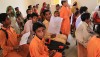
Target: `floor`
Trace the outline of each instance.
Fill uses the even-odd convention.
[[[69,43],[70,41],[70,47],[69,45],[70,48],[65,50],[65,56],[68,57],[78,57],[77,54],[77,49],[76,42],[75,38],[74,38],[70,35],[69,34],[68,41]]]
[[[69,34],[68,41],[69,43],[70,41],[70,47],[69,45],[70,48],[65,50],[64,53],[65,51],[65,56],[68,57],[78,57],[77,54],[77,49],[76,42],[75,38],[74,38],[70,35]],[[1,55],[1,51],[0,50],[0,55]],[[1,56],[0,56],[0,57],[1,57]]]

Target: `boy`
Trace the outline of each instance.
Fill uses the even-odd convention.
[[[27,57],[28,53],[29,53],[28,50],[28,46],[26,45],[19,46],[19,40],[21,36],[21,35],[16,34],[16,33],[12,27],[10,26],[11,24],[11,20],[9,19],[7,14],[5,13],[1,13],[0,16],[0,21],[3,25],[0,31],[0,45],[3,51],[2,51],[3,53],[3,57]]]
[[[65,42],[66,44],[66,39],[67,39],[66,35],[62,34],[61,35],[59,31],[59,34],[55,34],[51,33],[48,32],[48,28],[50,23],[51,18],[51,14],[50,10],[45,10],[43,13],[46,19],[45,19],[43,23],[46,27],[46,34],[44,38],[49,39],[51,40],[49,44],[47,44],[48,48],[51,50],[57,50],[61,52],[66,48],[69,48],[68,46],[66,47]],[[58,47],[60,46],[63,46],[63,48]]]
[[[61,1],[62,7],[60,10],[60,17],[64,19],[63,20],[62,24],[61,29],[62,34],[66,35],[68,38],[68,36],[70,33],[70,22],[71,10],[69,6],[67,1]]]
[[[100,57],[100,43],[99,45],[100,41],[100,24],[99,26],[98,24],[97,28],[96,32],[97,30],[97,35],[94,35],[90,40],[87,45],[87,49],[88,55],[87,53],[88,56],[86,57]]]
[[[28,43],[28,45],[33,37],[34,33],[32,29],[33,23],[37,22],[38,20],[38,14],[34,13],[31,14],[31,19],[26,22],[24,27],[24,31],[23,29],[22,34],[24,34],[28,32],[30,32],[30,34],[31,34],[29,38]]]
[[[44,39],[45,33],[45,29],[46,29],[45,25],[42,24],[42,23],[36,22],[38,23],[34,23],[33,30],[35,33],[35,35],[30,44],[29,48],[31,57],[62,57],[62,54],[58,52],[54,51],[50,51],[50,53],[48,49],[45,45],[45,40]]]
[[[62,24],[61,27],[61,33],[65,35],[66,35],[67,39],[68,37],[68,36],[70,33],[70,22],[71,10],[69,4],[68,6],[68,1],[61,1],[62,6],[60,10],[60,17],[63,18]],[[68,42],[65,43],[68,45],[70,45],[70,43]],[[67,41],[67,40],[66,39],[66,41]]]
[[[59,11],[55,11],[54,13],[54,17],[60,17],[60,15]]]
[[[89,30],[90,30],[92,29],[89,29],[90,19],[90,13],[84,13],[81,15],[81,19],[82,21],[77,29],[76,28],[76,33],[75,33],[78,44],[77,48],[78,46],[78,57],[87,57],[87,49],[86,49],[88,41],[89,41],[89,39],[92,35]]]

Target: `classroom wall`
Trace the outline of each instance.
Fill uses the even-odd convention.
[[[91,13],[95,8],[98,4],[97,1],[98,0],[77,0],[77,1],[80,7],[81,6],[87,6],[88,7],[88,11]]]
[[[6,12],[6,9],[8,5],[10,5],[14,7],[15,9],[15,7],[19,7],[20,9],[20,10],[24,16],[25,18],[26,14],[26,10],[28,5],[33,5],[40,4],[39,7],[39,12],[42,6],[43,2],[46,2],[48,4],[52,4],[50,3],[54,0],[0,0],[0,13]],[[92,12],[97,5],[97,0],[77,0],[80,7],[81,6],[86,6],[90,9],[87,11]],[[55,5],[51,5],[51,9],[52,13],[55,11]],[[73,2],[74,0],[71,1]]]
[[[33,0],[0,0],[0,13],[2,13],[6,12],[7,5],[8,7],[9,5],[15,8],[15,7],[19,7],[20,9],[20,10],[24,16],[25,18],[26,14],[26,10],[28,5],[33,5],[34,1],[33,3]]]
[[[33,3],[34,5],[39,4],[39,8],[38,10],[40,13],[40,11],[42,7],[43,2],[46,2],[47,4],[51,4],[51,0],[32,0],[35,2]]]
[[[75,1],[77,1],[80,7],[81,6],[87,6],[89,9],[88,10],[90,13],[94,10],[97,5],[98,5],[97,0],[70,0],[73,1],[70,3],[73,3]],[[38,3],[39,5],[40,3],[39,11],[41,7],[43,2],[45,2],[49,4],[51,4],[51,8],[52,14],[55,10],[55,5],[53,5],[50,3],[54,0],[34,0],[35,3],[34,4]],[[71,4],[71,5],[72,5],[73,4]]]

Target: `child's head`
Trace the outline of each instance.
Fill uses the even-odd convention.
[[[45,29],[46,29],[45,25],[39,22],[35,22],[37,23],[34,23],[33,28],[34,33],[35,31],[35,35],[41,39],[44,38],[45,34]]]
[[[56,6],[56,10],[58,10],[59,12],[60,6],[58,3]]]
[[[32,9],[27,9],[26,12],[28,14],[32,14]]]
[[[43,13],[44,17],[45,15],[46,20],[50,21],[51,15],[51,11],[49,10],[44,10]]]
[[[63,6],[67,6],[68,4],[68,2],[66,1],[61,1],[61,3]]]
[[[80,14],[78,10],[77,10],[74,15],[78,17],[79,15]]]
[[[19,7],[17,7],[16,6],[15,11],[19,11]]]
[[[29,4],[28,9],[32,9],[32,5],[30,5]]]
[[[81,20],[84,22],[89,23],[90,21],[90,13],[83,13],[81,16]]]
[[[7,27],[10,26],[11,22],[11,21],[6,13],[1,13],[0,16],[0,21],[3,25]]]
[[[33,24],[34,23],[38,21],[38,14],[36,13],[32,13],[31,16]]]
[[[88,8],[86,6],[82,6],[80,9],[80,14],[81,14],[88,11]]]
[[[77,3],[76,0],[73,4],[73,6],[77,6]]]
[[[55,11],[54,14],[55,17],[59,17],[60,15],[59,11]]]

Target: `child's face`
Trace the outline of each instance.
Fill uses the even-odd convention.
[[[33,24],[34,23],[38,21],[38,17],[34,16],[32,19]]]
[[[51,13],[50,12],[46,12],[45,17],[47,20],[50,20],[51,16]]]
[[[37,36],[38,37],[41,39],[44,38],[45,34],[45,28],[43,27],[41,27],[37,29],[35,33]]]
[[[9,26],[10,26],[11,22],[11,20],[7,17],[4,23],[4,25]]]
[[[55,18],[56,17],[59,17],[60,16],[59,12],[58,12],[54,13]]]
[[[68,6],[68,2],[64,2],[63,4],[64,6]]]
[[[32,10],[28,10],[27,14],[32,14]]]

